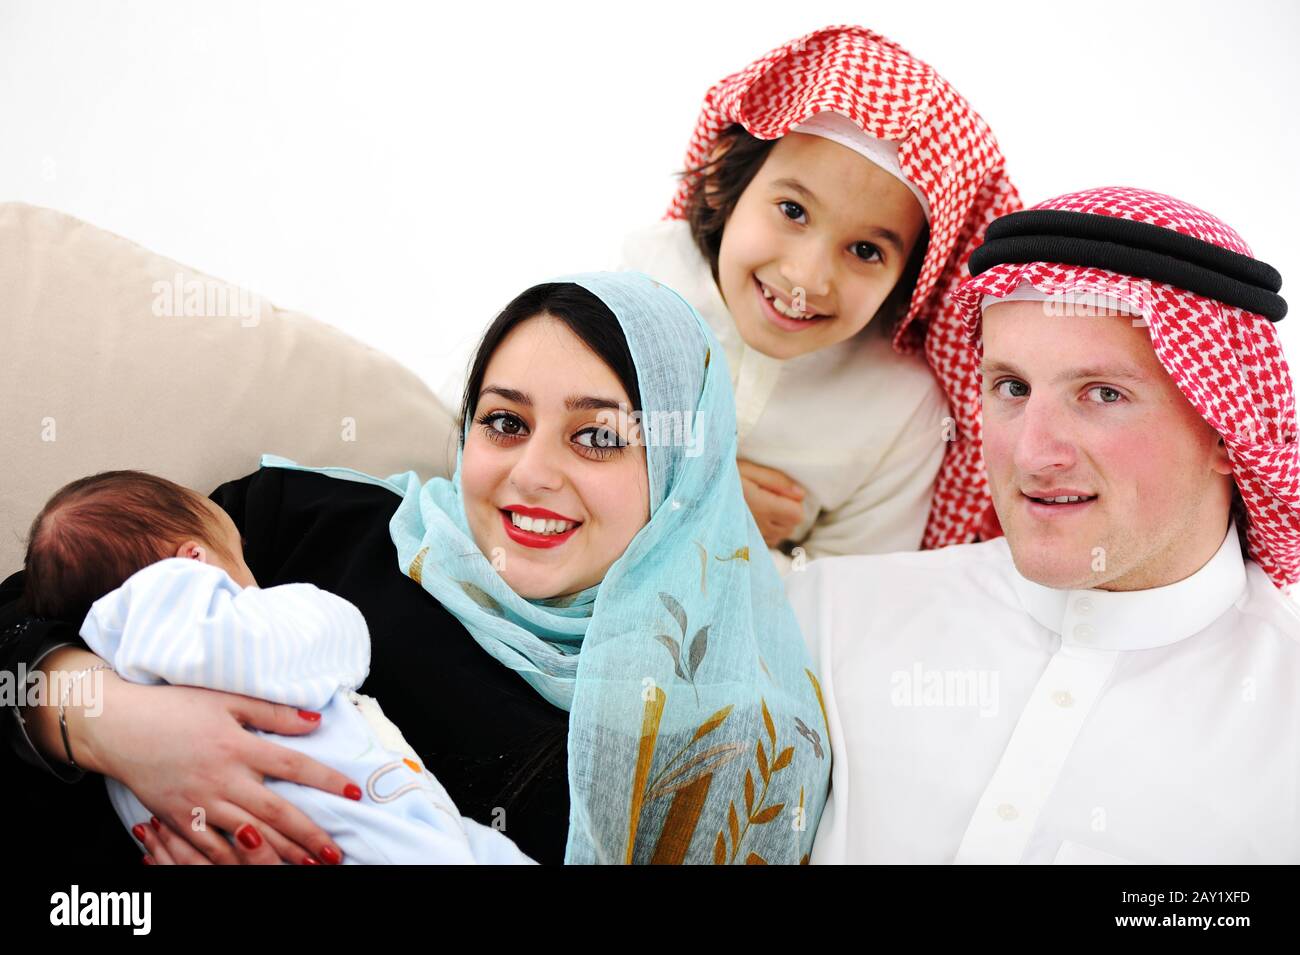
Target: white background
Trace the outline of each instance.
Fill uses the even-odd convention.
[[[774,46],[818,27],[854,21],[889,35],[950,79],[995,129],[1026,202],[1096,185],[1129,184],[1171,193],[1212,211],[1242,232],[1259,257],[1277,266],[1300,314],[1300,203],[1296,188],[1299,13],[1294,2],[913,2],[741,2],[398,4],[191,2],[79,3],[3,1],[0,11],[0,196],[64,210],[287,307],[324,319],[402,359],[444,395],[454,393],[466,351],[497,309],[524,287],[562,273],[613,266],[621,235],[663,215],[705,89]],[[1279,326],[1290,356],[1300,355],[1300,315]]]

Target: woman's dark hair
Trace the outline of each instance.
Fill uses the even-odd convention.
[[[563,323],[612,370],[629,397],[632,412],[642,410],[637,373],[626,338],[616,316],[599,297],[577,283],[543,283],[527,289],[510,302],[498,315],[484,334],[471,365],[462,401],[459,423],[462,442],[466,423],[474,413],[489,361],[505,337],[522,322],[540,315],[548,315]],[[536,755],[519,768],[496,797],[498,803],[507,809],[553,764],[553,757],[567,746],[568,728],[566,724],[546,728],[539,732],[534,743]]]
[[[713,159],[700,166],[683,171],[680,176],[698,176],[686,204],[685,217],[696,245],[709,265],[714,281],[718,282],[718,265],[723,232],[740,198],[766,160],[777,140],[762,140],[751,135],[739,124],[733,124],[718,135]],[[877,313],[892,324],[905,317],[928,248],[929,224],[923,227],[910,257],[894,286]]]
[[[459,424],[463,442],[465,424],[474,413],[490,359],[506,336],[517,326],[528,319],[545,314],[562,322],[611,369],[628,395],[633,411],[639,411],[641,403],[637,373],[625,335],[615,315],[599,297],[576,283],[544,283],[527,289],[508,304],[487,329],[473,359],[463,397]]]

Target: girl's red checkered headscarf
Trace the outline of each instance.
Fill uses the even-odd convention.
[[[977,365],[965,341],[965,329],[949,295],[964,275],[966,261],[991,220],[1020,208],[1019,196],[1004,172],[1004,161],[990,128],[946,80],[891,41],[859,26],[837,26],[819,30],[780,46],[709,89],[684,161],[687,170],[704,166],[721,131],[738,122],[757,139],[774,140],[817,112],[834,111],[851,118],[869,135],[899,143],[898,160],[904,175],[926,195],[931,210],[929,244],[908,309],[894,336],[894,348],[902,353],[913,348],[908,330],[914,320],[925,324],[925,355],[946,392],[955,426],[940,472],[922,547],[931,548],[973,540],[990,503],[980,450],[980,385]],[[684,177],[664,218],[685,218],[689,197],[701,178],[698,174]]]
[[[1247,515],[1248,554],[1280,589],[1300,580],[1300,461],[1294,388],[1275,325],[1263,316],[1184,289],[1099,268],[1034,262],[1026,264],[999,263],[964,283],[952,296],[968,327],[971,342],[978,344],[982,296],[1004,297],[1025,282],[1044,293],[1080,293],[1110,296],[1144,315],[1157,357],[1187,399],[1224,440]],[[1248,257],[1252,250],[1232,228],[1200,209],[1166,195],[1129,188],[1111,187],[1078,192],[1044,202],[1033,209],[1100,215],[1158,226]]]

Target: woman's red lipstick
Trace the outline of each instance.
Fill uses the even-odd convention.
[[[529,547],[546,549],[561,545],[573,536],[582,525],[573,519],[546,509],[521,506],[511,506],[507,509],[501,509],[503,525],[508,536],[517,543]],[[510,516],[511,512],[532,518],[553,520],[570,522],[574,525],[562,533],[550,534],[541,534],[531,531],[527,531],[515,525]]]

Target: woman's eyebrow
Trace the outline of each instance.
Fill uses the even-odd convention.
[[[526,406],[531,406],[532,402],[531,397],[524,393],[517,390],[503,387],[491,385],[483,388],[480,392],[479,399],[488,394],[495,394],[509,401]]]
[[[621,409],[621,403],[607,398],[592,396],[586,396],[576,397],[572,396],[565,399],[565,406],[568,411],[589,410],[617,410]]]
[[[618,410],[622,407],[621,403],[613,399],[595,396],[570,396],[565,399],[565,408],[570,411],[587,410]],[[509,401],[526,406],[531,407],[533,403],[531,396],[518,390],[499,386],[486,386],[480,393],[480,399],[487,394],[495,394]]]
[[[902,255],[904,249],[903,240],[897,232],[886,227],[875,225],[862,226],[861,231],[891,246],[897,254]],[[798,194],[809,204],[818,204],[819,201],[814,193],[797,180],[789,177],[772,181],[771,185],[781,189],[787,189]]]

